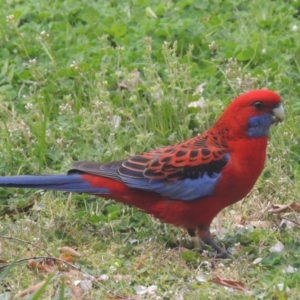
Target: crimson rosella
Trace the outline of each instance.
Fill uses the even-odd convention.
[[[265,161],[268,136],[271,124],[284,120],[284,112],[281,98],[275,92],[268,90],[254,90],[237,97],[226,109],[213,126],[202,134],[182,142],[121,160],[101,163],[83,161],[75,162],[72,169],[65,175],[33,175],[0,177],[0,186],[5,187],[35,188],[40,189],[94,194],[107,199],[113,199],[122,203],[132,205],[153,216],[173,225],[186,228],[191,235],[197,235],[205,243],[211,246],[217,253],[218,257],[230,257],[229,253],[215,243],[211,236],[210,225],[214,217],[224,208],[240,200],[249,193],[263,169]]]

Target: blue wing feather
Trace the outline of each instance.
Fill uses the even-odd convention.
[[[146,178],[133,178],[129,177],[121,176],[123,182],[129,187],[142,189],[156,192],[162,195],[171,199],[178,199],[187,201],[192,200],[211,195],[213,194],[214,188],[221,175],[221,174],[215,173],[211,176],[206,174],[196,179],[192,179],[188,178],[184,179],[179,179],[171,182],[165,179],[157,180]]]

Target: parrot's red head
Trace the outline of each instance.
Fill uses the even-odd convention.
[[[232,101],[218,121],[217,124],[227,124],[226,128],[230,128],[229,136],[237,138],[259,138],[268,135],[270,126],[274,123],[284,120],[284,111],[281,98],[277,93],[269,90],[254,90],[241,95]]]

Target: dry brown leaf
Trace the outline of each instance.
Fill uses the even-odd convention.
[[[71,255],[67,253],[61,253],[59,257],[59,259],[60,259],[66,262],[74,262],[74,257]]]
[[[272,227],[272,223],[269,221],[250,221],[250,225],[251,225],[257,228],[263,228],[267,229]]]
[[[238,224],[243,225],[247,224],[246,223],[246,217],[245,216],[241,216],[239,221]]]
[[[0,259],[0,263],[5,264],[9,263],[10,262],[6,260]]]
[[[72,298],[74,300],[81,300],[85,298],[83,296],[84,292],[80,286],[70,285],[71,292]]]
[[[38,272],[47,273],[53,273],[55,269],[53,266],[45,264],[42,262],[38,262],[34,260],[29,260],[28,263],[29,267],[38,271]]]
[[[57,249],[62,253],[66,253],[72,255],[72,256],[81,257],[81,253],[80,253],[72,248],[67,246],[64,246]]]
[[[214,276],[213,278],[209,280],[209,281],[214,283],[220,285],[228,287],[239,290],[245,293],[245,294],[249,292],[248,291],[243,283],[239,281],[226,279],[223,279],[218,276]]]
[[[139,258],[139,260],[138,264],[136,268],[138,270],[142,269],[144,266],[145,255],[141,255]]]
[[[16,298],[20,297],[24,297],[29,294],[32,294],[33,293],[41,287],[45,282],[46,281],[43,281],[39,283],[31,286],[28,288],[24,290],[19,292],[15,297]]]
[[[274,213],[273,214],[277,213],[292,212],[300,212],[300,203],[294,202],[294,201],[290,203],[285,205],[277,204],[272,204],[271,208],[267,211],[270,213]]]

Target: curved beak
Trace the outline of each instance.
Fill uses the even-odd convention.
[[[279,106],[275,107],[272,111],[273,114],[273,118],[272,123],[275,123],[282,122],[284,119],[285,118],[284,109],[281,103]]]

